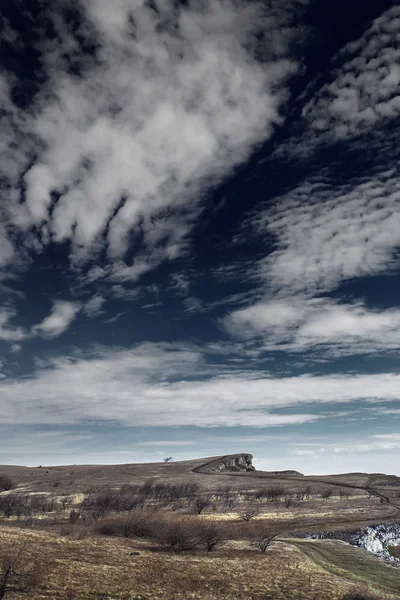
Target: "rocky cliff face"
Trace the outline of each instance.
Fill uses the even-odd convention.
[[[238,472],[252,471],[256,470],[252,463],[253,455],[249,454],[237,454],[235,455],[224,456],[197,469],[199,472],[208,473]]]
[[[379,524],[365,527],[359,530],[351,532],[327,532],[316,534],[310,534],[306,536],[310,539],[325,539],[340,540],[362,548],[394,564],[400,565],[400,559],[396,559],[390,553],[389,546],[400,546],[400,523],[395,524]]]
[[[354,533],[351,540],[353,544],[366,549],[376,555],[394,562],[399,562],[395,558],[391,556],[388,548],[391,546],[400,546],[400,524],[393,524],[389,525],[381,524],[380,525],[368,526]]]

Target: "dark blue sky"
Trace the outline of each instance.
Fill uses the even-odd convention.
[[[36,2],[11,2],[2,9],[0,45],[0,156],[0,434],[5,443],[0,450],[0,463],[130,462],[160,460],[166,454],[181,458],[241,451],[254,452],[256,466],[268,469],[295,468],[309,473],[354,470],[399,472],[396,458],[400,445],[399,349],[400,345],[400,192],[398,139],[400,122],[400,6],[393,2],[362,2],[201,0],[105,3],[101,0]]]

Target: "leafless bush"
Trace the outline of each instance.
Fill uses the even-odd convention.
[[[196,512],[200,515],[204,509],[211,505],[211,495],[202,494],[197,496],[196,496],[194,500],[194,505]]]
[[[4,474],[0,474],[0,492],[3,491],[7,491],[13,488],[14,487],[14,483],[10,477]]]
[[[117,515],[109,517],[97,522],[95,530],[102,535],[119,536],[129,538],[136,537],[143,538],[148,537],[152,534],[151,523],[152,514],[142,511],[130,512],[128,515]]]
[[[267,549],[278,536],[283,532],[283,528],[272,524],[268,526],[263,526],[261,529],[253,530],[250,537],[253,537],[252,544],[264,553]]]
[[[129,512],[139,508],[143,509],[170,505],[175,509],[187,505],[191,505],[196,497],[199,493],[199,487],[197,483],[188,483],[172,484],[156,481],[149,479],[141,485],[125,485],[120,489],[105,488],[88,490],[80,507],[83,510],[92,514],[95,519],[99,519],[104,518],[107,514],[123,512]]]
[[[0,497],[0,510],[6,518],[9,518],[15,514],[14,512],[17,506],[21,502],[17,494],[8,494]]]
[[[333,488],[326,488],[321,494],[321,498],[325,499],[326,500],[330,498],[333,494]]]
[[[151,529],[150,525],[152,516],[151,514],[144,511],[137,511],[131,513],[126,517],[124,518],[123,529],[123,533],[124,537],[128,538],[135,537],[143,538],[151,536]]]
[[[73,498],[70,496],[63,496],[60,500],[61,508],[64,510],[68,509],[71,505],[73,501]]]
[[[254,503],[250,503],[243,506],[237,511],[238,516],[246,522],[248,522],[255,517],[259,515],[260,511],[260,506]]]
[[[309,500],[313,492],[312,488],[309,484],[303,488],[300,489],[296,494],[296,499],[299,501],[304,501],[304,499]]]
[[[223,512],[231,511],[235,508],[238,502],[238,493],[230,488],[232,487],[228,485],[223,488],[217,491],[215,495],[216,500],[222,503],[221,507]]]
[[[160,544],[164,547],[177,553],[194,549],[201,543],[201,538],[199,534],[198,522],[192,518],[189,517],[178,519],[165,516],[162,518],[158,518],[152,525],[152,537]]]
[[[220,545],[225,539],[224,533],[221,527],[217,523],[212,521],[202,522],[197,524],[198,530],[198,535],[200,543],[204,544],[208,552],[214,550],[216,546]]]
[[[280,502],[281,498],[285,495],[285,488],[276,486],[278,487],[273,487],[267,488],[266,493],[267,500],[271,502]]]
[[[28,553],[28,547],[25,543],[6,551],[0,560],[0,600],[10,593],[32,594],[32,592],[39,584],[43,576],[43,570],[38,561],[31,558]]]

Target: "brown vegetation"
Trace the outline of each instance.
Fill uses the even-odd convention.
[[[330,600],[370,600],[374,597],[354,590],[354,573],[346,571],[346,557],[337,561],[341,568],[331,568],[328,560],[320,561],[320,546],[295,540],[300,532],[333,529],[353,529],[369,523],[390,521],[397,517],[398,488],[394,479],[380,475],[378,480],[364,474],[312,478],[255,472],[204,474],[192,471],[200,461],[172,462],[153,465],[122,465],[115,467],[49,467],[30,469],[12,467],[5,473],[12,485],[0,493],[0,558],[4,559],[11,537],[20,544],[29,541],[26,564],[27,568],[43,553],[43,564],[47,564],[53,553],[56,560],[51,577],[45,577],[43,595],[32,592],[31,598],[96,600],[100,597],[110,599],[201,598],[207,600],[236,598],[302,600]],[[379,591],[379,572],[373,581],[374,593]],[[398,589],[391,581],[389,592]],[[151,573],[155,569],[158,575],[152,578]],[[383,488],[374,487],[378,481]]]
[[[2,548],[2,556],[0,562],[0,600],[13,593],[17,593],[30,596],[43,578],[43,566],[37,558],[33,559],[28,553],[28,547],[27,543],[17,543],[15,545]]]

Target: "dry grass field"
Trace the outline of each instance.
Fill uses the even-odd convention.
[[[255,471],[242,472],[204,473],[201,466],[219,457],[191,461],[109,466],[22,467],[0,466],[0,474],[13,482],[11,489],[0,492],[0,597],[6,600],[41,599],[68,600],[200,599],[267,600],[340,600],[356,589],[375,598],[400,599],[400,571],[363,550],[339,542],[303,539],[305,533],[352,530],[368,524],[400,522],[399,478],[377,474],[348,474],[325,477],[288,476]],[[11,558],[16,563],[15,574],[2,597],[1,574]],[[262,541],[267,539],[266,547],[261,551]]]

